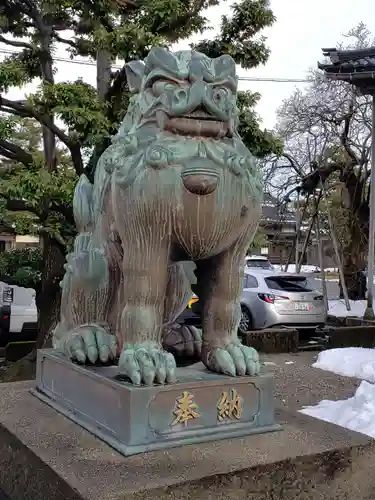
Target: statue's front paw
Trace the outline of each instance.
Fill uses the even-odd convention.
[[[103,327],[94,324],[78,327],[70,332],[69,332],[64,340],[64,351],[71,359],[82,363],[89,362],[93,364],[98,361],[105,363],[115,360],[117,353],[117,341],[115,336],[107,332]]]
[[[204,346],[202,352],[202,359],[207,368],[214,372],[221,373],[232,376],[257,375],[260,371],[259,355],[255,349],[241,344],[240,342],[232,342],[223,347],[216,347]]]
[[[142,383],[146,385],[152,385],[155,383],[163,384],[176,382],[176,363],[173,355],[163,350],[158,344],[146,342],[142,344],[129,344],[125,345],[120,356],[118,365],[119,371],[119,375],[129,378],[134,385],[139,385]]]

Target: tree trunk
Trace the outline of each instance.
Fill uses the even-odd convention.
[[[349,300],[365,300],[367,291],[367,282],[366,277],[363,272],[365,268],[366,259],[365,255],[368,247],[369,216],[368,193],[366,193],[366,184],[359,171],[358,175],[353,169],[342,176],[343,186],[341,194],[343,214],[343,223],[338,229],[339,240],[341,236],[343,268],[345,281],[348,291]],[[340,298],[343,297],[342,287],[340,282]],[[341,218],[339,214],[337,223],[339,224]]]
[[[35,376],[36,349],[43,347],[51,337],[53,330],[59,320],[61,292],[59,284],[64,275],[65,249],[55,240],[45,233],[42,237],[43,253],[43,269],[40,289],[36,290],[36,303],[38,314],[38,331],[36,343],[36,348],[30,354],[13,364],[5,373],[2,379],[8,381],[29,379]],[[37,32],[41,43],[40,65],[41,73],[41,79],[43,83],[54,84],[53,60],[52,51],[53,42],[52,37],[53,27],[50,23],[50,15],[38,11],[36,6],[30,8],[34,11]],[[56,139],[55,134],[47,126],[43,126],[43,144],[45,165],[46,171],[53,172],[57,170]],[[44,207],[43,214],[40,218],[41,223],[45,222],[48,216],[48,199]],[[52,111],[47,109],[45,113],[50,122],[54,123],[54,116]]]
[[[64,275],[65,254],[61,246],[54,240],[45,235],[43,238],[43,258],[44,264],[41,285],[36,297],[36,302],[38,313],[38,334],[36,344],[36,348],[42,348],[51,338],[53,330],[59,321],[60,313],[61,290],[60,283]]]
[[[365,267],[364,251],[365,247],[363,240],[363,235],[361,229],[358,225],[358,221],[351,218],[349,222],[350,232],[350,239],[344,247],[343,250],[343,268],[345,283],[347,287],[349,299],[354,300],[365,300],[367,289],[366,278],[363,272]],[[342,285],[340,281],[340,298],[343,298]]]
[[[361,267],[356,265],[351,262],[350,255],[349,258],[344,259],[343,267],[344,269],[344,277],[348,292],[348,296],[350,300],[366,300],[366,295],[367,289],[366,278],[362,271]],[[341,281],[340,284],[340,298],[344,298],[344,296]]]

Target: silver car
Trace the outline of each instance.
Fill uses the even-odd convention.
[[[318,327],[323,326],[326,320],[327,312],[322,294],[316,290],[307,277],[301,275],[285,273],[267,270],[245,268],[244,287],[241,299],[241,305],[242,315],[239,329],[241,334],[253,329],[262,329],[277,326],[286,326],[314,330]]]

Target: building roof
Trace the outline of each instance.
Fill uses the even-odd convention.
[[[318,63],[318,68],[324,71],[327,78],[332,79],[346,81],[355,85],[364,93],[375,94],[375,46],[370,48],[358,50],[338,50],[334,48],[330,49],[322,49],[323,56],[330,59],[330,62]]]
[[[296,224],[296,219],[294,213],[288,210],[285,210],[285,204],[280,203],[277,199],[266,192],[262,206],[262,214],[261,221],[264,222],[289,223]]]

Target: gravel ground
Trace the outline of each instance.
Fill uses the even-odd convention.
[[[267,364],[267,368],[275,372],[275,396],[277,399],[276,406],[287,408],[292,411],[300,409],[304,406],[315,405],[323,399],[337,400],[352,397],[360,383],[360,380],[352,378],[335,375],[335,374],[311,367],[318,355],[316,352],[301,352],[294,354],[271,354],[262,356],[262,361],[273,364]]]

